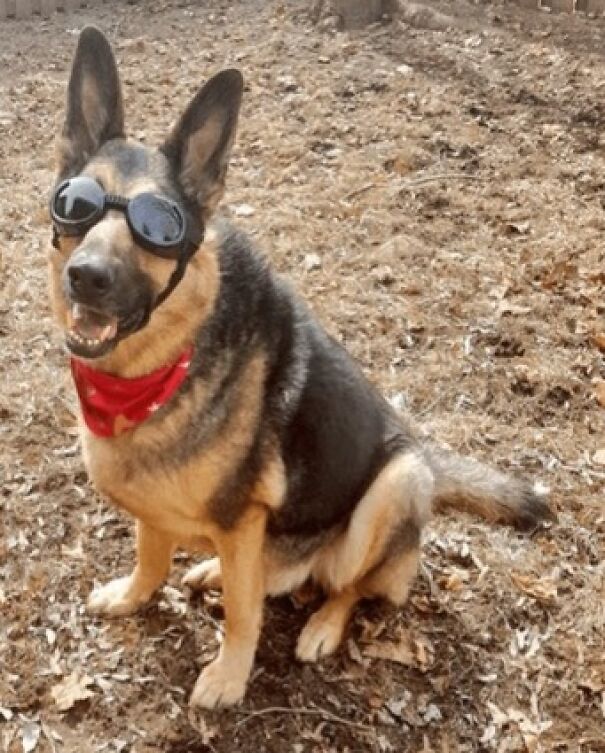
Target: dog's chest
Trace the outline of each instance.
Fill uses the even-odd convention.
[[[181,466],[174,467],[161,463],[142,463],[141,451],[130,442],[101,439],[83,431],[83,456],[90,478],[97,489],[119,507],[158,530],[166,532],[181,544],[190,548],[206,548],[205,542],[214,526],[208,510],[210,501],[223,479],[217,471],[216,459],[211,454]]]

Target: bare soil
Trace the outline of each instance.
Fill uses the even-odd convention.
[[[605,216],[605,19],[540,13],[509,3],[426,3],[401,19],[354,33],[338,33],[329,17],[312,26],[304,0],[106,3],[46,20],[0,23],[0,500],[0,750],[7,751],[255,752],[402,751],[605,752],[605,515],[603,507],[605,386],[603,303]],[[76,31],[93,22],[110,34],[120,59],[131,135],[156,144],[201,82],[224,65],[240,66],[247,79],[245,104],[224,207],[309,300],[329,330],[344,341],[375,383],[433,434],[461,451],[548,484],[560,522],[529,537],[458,515],[435,519],[426,537],[424,563],[409,602],[401,611],[371,602],[358,610],[341,652],[317,666],[302,666],[293,659],[296,636],[318,601],[270,600],[250,691],[242,708],[214,713],[190,712],[186,700],[198,671],[217,651],[221,597],[184,595],[178,580],[192,560],[180,553],[169,585],[141,616],[108,622],[87,616],[82,605],[90,588],[132,567],[132,525],[97,497],[87,482],[75,433],[74,398],[60,336],[53,328],[46,295],[46,255],[50,237],[46,208],[55,139],[61,127],[65,89]],[[61,708],[55,697],[71,675],[74,691]]]

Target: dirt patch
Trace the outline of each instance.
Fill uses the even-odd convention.
[[[555,17],[506,4],[426,3],[451,23],[438,31],[400,22],[346,35],[309,25],[306,2],[112,2],[49,20],[0,24],[0,380],[0,503],[4,536],[0,542],[0,748],[9,751],[132,751],[136,753],[210,751],[604,751],[605,700],[603,455],[604,413],[598,385],[605,379],[603,306],[605,206],[605,22],[578,16]],[[45,206],[50,185],[53,142],[60,128],[67,76],[77,28],[91,21],[107,31],[118,49],[131,134],[156,144],[203,79],[227,64],[242,67],[248,84],[225,208],[306,296],[331,332],[343,340],[384,393],[411,409],[428,431],[464,452],[538,479],[549,486],[561,520],[553,529],[530,538],[463,518],[438,518],[427,535],[423,569],[407,606],[402,611],[371,603],[359,609],[342,652],[318,666],[301,666],[292,658],[296,637],[316,602],[302,605],[288,599],[267,602],[264,633],[244,707],[214,714],[191,713],[185,701],[200,667],[216,652],[221,598],[185,599],[177,583],[190,559],[180,554],[169,586],[142,616],[109,622],[86,617],[82,604],[93,583],[127,572],[132,563],[131,524],[97,498],[85,480],[74,428],[74,402],[60,340],[53,328],[47,303],[45,257],[50,238]],[[61,712],[50,691],[72,674],[83,698]]]

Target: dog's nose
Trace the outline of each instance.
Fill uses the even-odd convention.
[[[71,291],[81,299],[97,299],[106,295],[113,285],[115,276],[113,268],[107,262],[99,258],[92,257],[74,261],[68,265],[67,272]]]

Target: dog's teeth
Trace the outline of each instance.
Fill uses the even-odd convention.
[[[116,330],[116,326],[114,323],[110,323],[101,332],[99,337],[99,341],[104,341],[114,336]]]

